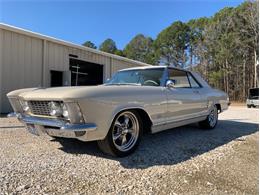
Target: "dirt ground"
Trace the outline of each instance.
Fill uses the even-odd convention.
[[[239,106],[244,107],[247,105],[245,104],[247,103],[243,102],[232,101],[231,104],[232,107],[238,107]]]
[[[46,136],[39,137],[29,134],[22,125],[16,119],[0,118],[0,194],[258,194],[259,188],[258,184],[259,180],[258,152],[259,135],[258,131],[259,117],[258,109],[249,109],[244,106],[237,106],[231,105],[230,109],[220,114],[218,126],[214,130],[208,131],[199,129],[196,124],[165,131],[160,133],[144,135],[139,148],[134,154],[124,158],[115,158],[105,155],[99,151],[95,142],[86,143],[69,139],[56,139]]]

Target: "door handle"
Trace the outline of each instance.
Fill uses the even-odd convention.
[[[198,90],[194,90],[193,93],[198,94],[199,94],[199,91]]]

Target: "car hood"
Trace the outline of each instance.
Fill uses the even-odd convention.
[[[23,90],[19,93],[16,91],[10,92],[10,93],[6,95],[9,97],[14,96],[18,96],[23,99],[26,100],[72,100],[86,98],[109,97],[113,96],[130,95],[134,91],[138,92],[142,92],[144,87],[140,86],[122,85],[100,85],[98,86],[87,86],[65,87],[43,88],[35,88],[28,90],[30,91]],[[145,86],[146,89],[151,88],[153,87],[149,87]]]

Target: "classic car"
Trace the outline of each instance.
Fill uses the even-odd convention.
[[[121,70],[114,74],[112,78],[103,85],[93,86],[60,87],[52,88],[32,88],[16,90],[7,94],[14,111],[8,116],[15,116],[26,125],[28,131],[36,135],[47,134],[54,137],[58,137],[75,138],[84,141],[91,141],[96,140],[101,150],[106,153],[120,157],[125,156],[133,152],[137,147],[144,132],[148,132],[155,133],[164,130],[192,123],[198,122],[201,127],[207,129],[212,129],[217,125],[219,113],[227,109],[229,100],[227,94],[219,90],[211,88],[198,74],[194,72],[176,68],[164,66],[147,66]]]
[[[259,107],[259,88],[251,88],[250,90],[249,88],[249,93],[248,97],[246,101],[246,104],[248,108],[255,107]]]

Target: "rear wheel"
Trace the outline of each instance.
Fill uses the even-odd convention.
[[[142,134],[143,128],[142,122],[138,112],[134,111],[124,111],[120,113],[119,113],[115,118],[105,139],[103,140],[98,141],[98,145],[101,150],[106,153],[115,156],[121,157],[126,156],[133,152],[134,152],[138,145]]]
[[[251,105],[247,105],[247,108],[251,108]]]
[[[204,121],[199,122],[200,127],[206,129],[211,129],[215,128],[216,124],[217,126],[218,118],[218,110],[216,105],[214,105],[213,108],[210,113]]]

